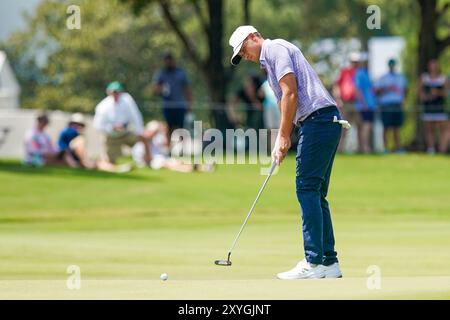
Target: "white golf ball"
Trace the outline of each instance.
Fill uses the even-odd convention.
[[[162,281],[166,281],[168,279],[168,275],[166,273],[162,273],[160,276],[160,278]]]

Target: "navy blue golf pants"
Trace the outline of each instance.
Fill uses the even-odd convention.
[[[335,242],[329,205],[326,199],[329,185],[332,166],[341,135],[341,125],[333,121],[334,116],[341,119],[338,109],[334,107],[328,107],[317,110],[301,123],[296,161],[296,194],[301,207],[304,248],[306,260],[311,263],[318,264],[330,265],[338,261],[335,249]]]

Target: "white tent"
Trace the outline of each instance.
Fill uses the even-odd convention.
[[[5,52],[0,51],[0,109],[14,109],[19,108],[19,103],[20,87],[14,74],[8,62],[7,57]]]

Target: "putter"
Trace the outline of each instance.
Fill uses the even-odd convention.
[[[265,187],[268,181],[276,167],[276,162],[273,162],[269,173],[261,187],[258,193],[256,198],[253,203],[242,225],[229,250],[227,260],[217,260],[216,259],[215,264],[219,266],[231,266],[232,264],[231,259],[230,261],[231,254],[244,228],[249,218]]]

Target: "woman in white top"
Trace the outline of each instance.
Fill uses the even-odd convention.
[[[445,76],[440,73],[437,61],[433,59],[428,62],[428,73],[422,74],[419,84],[419,90],[420,98],[423,108],[422,120],[424,121],[427,151],[430,155],[435,153],[435,131],[438,131],[439,135],[439,151],[445,153],[448,147],[450,136],[450,124],[448,111],[445,110],[445,100],[449,88],[449,84]]]

